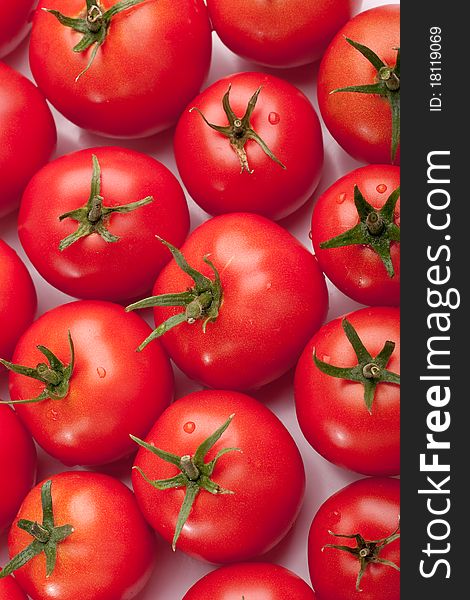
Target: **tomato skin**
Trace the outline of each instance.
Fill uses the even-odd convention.
[[[22,333],[33,321],[37,306],[37,297],[33,282],[26,267],[13,249],[0,239],[0,329],[1,333],[0,342],[0,358],[10,360],[16,343]],[[0,372],[5,368],[1,365]]]
[[[240,563],[219,568],[199,580],[184,596],[182,600],[205,600],[209,598],[213,600],[239,600],[243,597],[248,599],[252,597],[257,600],[315,600],[315,593],[304,581],[295,574],[284,567],[267,563]]]
[[[190,104],[181,116],[176,130],[174,144],[178,169],[185,185],[193,199],[207,212],[213,215],[229,212],[245,211],[258,213],[276,220],[285,217],[296,210],[310,198],[319,182],[323,161],[323,146],[321,128],[318,118],[311,104],[301,91],[279,78],[260,73],[239,73],[224,78],[209,87]],[[249,165],[254,173],[240,172],[240,162],[228,139],[210,128],[196,111],[188,112],[193,106],[198,107],[210,122],[225,126],[228,122],[222,106],[222,99],[231,83],[230,101],[236,116],[243,116],[250,98],[261,85],[261,90],[256,106],[250,120],[252,127],[265,142],[276,157],[284,163],[286,170],[271,159],[255,141],[248,141],[246,147]]]
[[[30,27],[33,8],[36,0],[15,0],[15,2],[0,2],[0,21],[1,25],[0,32],[0,58],[4,57],[15,49],[26,36]]]
[[[159,235],[176,246],[182,245],[189,229],[189,214],[183,190],[171,172],[159,162],[141,153],[117,147],[104,147],[79,151],[62,157],[44,167],[30,182],[23,196],[19,217],[18,230],[21,243],[36,268],[47,281],[62,291],[75,297],[122,301],[132,299],[149,291],[162,267],[172,256],[155,236]],[[154,202],[126,214],[112,214],[108,223],[109,231],[120,238],[117,242],[107,242],[95,233],[79,240],[63,251],[59,249],[59,242],[78,228],[78,222],[72,219],[58,220],[60,215],[86,205],[90,192],[93,153],[97,156],[101,169],[101,191],[105,206],[119,206],[153,196]]]
[[[389,536],[395,531],[399,523],[400,507],[400,483],[398,479],[382,478],[370,478],[357,481],[347,486],[329,498],[320,508],[313,520],[309,534],[308,547],[308,556],[310,573],[313,586],[320,599],[328,600],[398,600],[400,596],[400,573],[388,566],[377,564],[369,564],[360,584],[361,591],[356,590],[356,580],[359,569],[359,561],[347,552],[331,549],[321,550],[327,544],[337,544],[355,547],[355,541],[329,535],[328,530],[342,534],[354,534],[359,532],[366,540],[378,540]],[[384,547],[378,556],[400,565],[399,539]]]
[[[55,524],[71,524],[75,531],[57,547],[57,560],[53,573],[46,579],[44,554],[34,558],[23,567],[16,571],[15,575],[22,588],[36,600],[129,600],[137,595],[147,582],[153,569],[155,553],[153,537],[139,511],[133,493],[119,481],[106,475],[82,471],[61,473],[50,477]],[[32,537],[15,525],[20,518],[42,522],[40,492],[41,484],[37,484],[26,498],[10,531],[8,541],[10,557],[15,555],[31,543]]]
[[[345,294],[358,302],[368,305],[392,305],[396,306],[400,304],[400,245],[393,241],[391,245],[391,257],[395,273],[393,278],[389,276],[383,263],[379,256],[372,248],[360,244],[330,249],[321,249],[320,244],[354,227],[360,221],[354,202],[354,186],[357,185],[366,201],[375,208],[381,209],[390,195],[400,184],[400,168],[390,165],[369,165],[348,173],[326,190],[316,202],[312,218],[312,241],[315,253],[322,270],[331,281]],[[400,200],[398,200],[395,211],[395,223],[399,226]]]
[[[267,66],[280,67],[294,67],[309,63],[318,59],[337,30],[351,18],[353,4],[351,0],[314,0],[307,3],[303,0],[259,0],[255,3],[244,0],[207,0],[210,17],[214,28],[224,43],[235,53],[245,58]]]
[[[355,365],[358,361],[353,349],[346,336],[341,324],[342,319],[338,318],[324,325],[313,337],[307,345],[298,363],[295,378],[295,400],[298,421],[304,435],[315,450],[332,463],[366,475],[397,475],[400,471],[400,387],[393,384],[381,383],[377,386],[371,414],[367,411],[364,400],[364,386],[358,382],[347,381],[326,375],[315,364],[313,357],[315,350],[320,360],[326,355],[333,366],[348,367]],[[396,345],[386,369],[396,373],[400,373],[400,310],[392,307],[374,307],[359,310],[347,315],[347,319],[354,327],[365,346],[373,357],[377,356],[387,340],[395,341]]]
[[[13,520],[22,501],[35,482],[37,457],[36,449],[32,440],[31,436],[13,410],[8,406],[0,405],[0,470],[6,483],[0,496],[0,533],[4,530]],[[0,600],[2,599],[1,584],[0,586]]]
[[[246,213],[235,213],[216,217],[205,222],[190,235],[181,250],[189,264],[213,279],[213,274],[202,258],[208,254],[219,271],[223,290],[223,299],[216,322],[208,324],[204,334],[201,321],[191,325],[186,322],[162,336],[162,343],[174,362],[191,378],[213,388],[243,390],[261,387],[279,377],[293,366],[308,340],[324,321],[327,312],[328,296],[325,281],[314,257],[289,233],[278,225],[260,216]],[[187,290],[193,281],[172,261],[161,271],[153,289],[153,295]],[[171,316],[181,312],[181,308],[156,307],[154,311],[155,321],[158,325]]]
[[[336,35],[327,49],[321,62],[318,77],[318,102],[323,119],[331,134],[347,153],[359,160],[370,163],[391,163],[391,112],[390,105],[386,99],[379,96],[359,93],[340,93],[330,94],[331,90],[354,85],[364,85],[376,83],[376,70],[362,55],[345,40],[346,37],[369,47],[389,66],[395,66],[397,53],[396,48],[400,47],[400,6],[396,4],[374,7],[359,14],[346,24]],[[399,147],[393,164],[400,164],[400,152]]]
[[[156,133],[174,124],[187,102],[198,93],[209,69],[211,54],[211,31],[204,0],[181,0],[176,11],[172,0],[162,0],[137,5],[115,16],[112,20],[107,39],[99,50],[90,69],[76,82],[76,77],[85,69],[90,57],[89,52],[76,53],[71,50],[81,39],[81,34],[61,25],[56,18],[40,9],[44,8],[57,9],[68,16],[77,17],[81,15],[85,4],[83,0],[40,0],[34,19],[30,47],[30,66],[35,79],[51,103],[68,119],[79,126],[107,136],[120,137],[141,137]],[[100,4],[106,11],[119,0],[102,0]]]
[[[3,579],[0,579],[0,600],[28,600],[27,597],[18,585],[15,580],[11,575]]]
[[[68,394],[63,400],[45,400],[32,404],[16,405],[17,412],[36,440],[44,450],[67,465],[98,465],[116,460],[130,454],[135,447],[128,434],[132,431],[144,436],[154,421],[173,398],[173,374],[167,357],[158,343],[148,354],[134,352],[141,339],[150,333],[148,325],[136,315],[128,315],[119,305],[98,301],[80,301],[59,306],[42,315],[24,334],[15,348],[13,363],[34,367],[45,358],[36,348],[39,343],[52,350],[64,364],[70,364],[70,352],[67,335],[70,330],[75,349],[75,365]],[[10,395],[12,400],[37,397],[46,387],[41,382],[10,372]]]
[[[29,180],[39,168],[47,162],[55,149],[57,136],[55,124],[51,113],[41,92],[26,78],[5,64],[0,61],[0,121],[2,125],[0,129],[0,171],[2,175],[2,193],[0,197],[0,218],[11,212],[17,207],[22,193]]]
[[[218,451],[226,447],[240,448],[241,452],[231,452],[220,458],[216,465],[212,478],[217,484],[235,493],[213,495],[203,490],[198,495],[177,543],[177,548],[199,559],[214,563],[223,563],[241,561],[265,553],[279,542],[291,528],[300,509],[305,487],[305,475],[301,457],[293,439],[285,427],[271,411],[253,398],[237,392],[207,390],[187,395],[173,404],[160,416],[145,441],[178,455],[194,454],[196,448],[234,413],[233,421],[208,454],[205,462],[212,460]],[[184,489],[154,490],[134,468],[132,482],[139,505],[146,519],[163,538],[171,543],[177,518],[184,496]],[[140,449],[135,462],[150,479],[170,478],[177,473],[176,467],[163,461],[147,450]],[[185,432],[187,422],[195,423],[192,433]],[[289,485],[284,484],[288,473]]]

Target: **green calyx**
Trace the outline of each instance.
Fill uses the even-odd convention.
[[[346,41],[357,50],[373,65],[377,72],[376,82],[372,84],[358,85],[335,89],[330,92],[331,94],[341,92],[351,92],[380,95],[388,101],[391,109],[392,129],[391,152],[391,162],[394,163],[400,139],[400,48],[395,49],[397,53],[395,66],[388,66],[369,48],[346,37]]]
[[[99,234],[103,240],[110,243],[117,242],[119,238],[111,233],[107,228],[110,215],[114,213],[125,214],[133,211],[152,202],[154,197],[148,196],[141,200],[120,206],[108,207],[103,205],[103,198],[100,194],[101,190],[101,170],[98,159],[93,153],[92,157],[93,167],[90,195],[85,206],[81,208],[62,214],[59,218],[60,221],[69,218],[78,222],[78,227],[76,231],[61,240],[59,247],[60,251],[64,250],[80,239],[88,236],[94,233]]]
[[[216,321],[222,300],[222,288],[218,271],[207,255],[203,258],[204,262],[209,265],[215,276],[213,281],[189,265],[180,251],[174,246],[162,239],[158,238],[171,252],[178,266],[193,279],[194,286],[185,292],[166,294],[147,298],[127,306],[126,311],[159,306],[179,306],[184,307],[184,311],[171,317],[157,327],[139,347],[137,351],[142,351],[151,341],[161,336],[171,329],[185,322],[192,325],[198,320],[202,320],[203,331],[205,332],[207,323]]]
[[[42,523],[34,522],[29,520],[21,519],[17,522],[17,526],[31,535],[34,539],[28,546],[7,563],[0,573],[0,579],[6,577],[24,565],[36,556],[44,552],[46,559],[46,578],[51,575],[55,567],[57,555],[57,546],[72,534],[74,530],[72,525],[55,526],[54,521],[52,498],[51,491],[52,481],[48,480],[42,485],[41,492],[41,499],[43,516]]]
[[[360,569],[356,581],[356,590],[360,592],[360,584],[369,564],[380,564],[391,567],[400,572],[400,568],[393,562],[379,557],[379,554],[383,548],[400,537],[399,524],[397,528],[389,537],[373,541],[365,540],[359,533],[348,535],[337,534],[330,531],[328,533],[333,536],[348,539],[355,539],[357,544],[355,548],[348,546],[327,544],[321,549],[330,548],[346,552],[354,556],[360,562]]]
[[[61,362],[54,353],[47,348],[41,345],[37,346],[38,350],[45,356],[49,364],[44,363],[40,363],[34,368],[14,364],[0,358],[0,362],[9,370],[17,374],[25,376],[39,381],[45,384],[45,389],[36,398],[20,400],[0,402],[0,404],[23,404],[39,402],[47,399],[56,400],[65,398],[68,394],[70,381],[74,367],[74,345],[70,333],[69,331],[68,336],[71,360],[68,366]]]
[[[250,169],[246,153],[245,146],[249,140],[253,140],[261,147],[268,157],[284,169],[287,167],[274,155],[266,144],[254,130],[249,122],[255,107],[262,88],[261,87],[254,93],[249,101],[245,114],[242,118],[237,117],[233,111],[230,104],[230,97],[231,85],[229,85],[228,91],[224,94],[222,104],[229,123],[229,126],[219,126],[209,122],[201,111],[196,107],[191,108],[189,112],[197,111],[201,116],[206,124],[229,139],[231,146],[239,159],[241,167],[240,173],[246,172],[252,175],[253,171]]]
[[[203,490],[215,495],[220,494],[233,494],[234,492],[223,488],[211,479],[215,467],[219,459],[227,453],[241,450],[237,448],[225,448],[219,451],[213,459],[206,463],[205,458],[207,454],[229,426],[235,415],[233,413],[223,425],[204,441],[200,445],[193,456],[188,455],[180,456],[161,450],[132,435],[131,439],[144,448],[165,461],[174,465],[179,469],[180,473],[169,479],[157,480],[150,480],[139,467],[134,467],[148,483],[158,490],[165,490],[175,488],[186,488],[185,496],[178,516],[172,543],[173,550],[175,550],[178,539],[191,511],[193,505],[199,493]]]
[[[343,233],[320,244],[320,249],[329,249],[342,247],[350,245],[367,245],[377,253],[382,261],[390,278],[395,275],[390,250],[392,242],[400,242],[400,228],[394,223],[394,212],[400,193],[400,186],[391,193],[383,207],[379,210],[375,208],[365,200],[357,185],[354,185],[354,200],[360,221],[357,225]]]
[[[84,70],[77,75],[75,81],[78,81],[81,76],[85,74],[91,66],[95,58],[99,48],[103,45],[106,40],[112,18],[116,15],[135,6],[144,2],[146,0],[121,0],[105,11],[102,7],[99,0],[86,0],[86,6],[84,9],[84,16],[77,18],[68,17],[56,10],[45,8],[43,10],[55,16],[61,24],[74,30],[82,34],[81,40],[73,47],[73,51],[79,53],[83,52],[92,47],[92,50],[89,61]]]
[[[385,382],[400,385],[400,375],[387,370],[386,367],[395,348],[395,343],[392,341],[386,341],[382,350],[376,357],[372,357],[362,342],[354,328],[345,317],[342,321],[342,327],[358,359],[358,364],[352,367],[338,367],[322,361],[317,356],[315,351],[313,359],[320,371],[332,377],[363,383],[364,389],[364,400],[367,410],[372,414],[372,407],[377,386],[381,383]]]

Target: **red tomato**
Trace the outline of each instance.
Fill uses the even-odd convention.
[[[27,597],[18,585],[13,577],[9,576],[3,579],[0,579],[0,600],[27,600]]]
[[[241,125],[237,127],[236,119],[225,135],[210,128],[197,111],[186,110],[180,118],[175,136],[175,154],[180,175],[191,196],[203,209],[211,214],[241,211],[254,212],[275,219],[281,219],[297,209],[309,199],[319,182],[323,161],[323,147],[320,123],[314,109],[302,92],[287,82],[272,76],[260,73],[239,73],[220,80],[208,88],[189,105],[188,109],[195,107],[214,125],[226,127],[230,120],[221,103],[230,86],[229,102],[235,116],[241,120]],[[251,118],[242,121],[250,99],[260,89]],[[272,156],[268,155],[259,143],[251,137],[253,131],[263,140]],[[246,152],[247,163],[237,155]]]
[[[292,572],[280,566],[267,563],[243,563],[223,567],[211,572],[196,583],[185,595],[183,600],[236,600],[241,600],[241,598],[257,600],[315,600],[315,595],[313,591],[305,582]]]
[[[335,139],[350,155],[359,160],[371,163],[389,163],[391,159],[392,127],[391,106],[387,99],[376,94],[349,92],[330,93],[334,90],[345,87],[376,84],[378,80],[376,68],[355,48],[347,42],[346,38],[368,47],[389,67],[396,67],[397,49],[400,45],[400,6],[395,4],[376,7],[361,13],[348,22],[337,34],[327,49],[322,60],[318,76],[318,100],[321,113],[327,127]],[[399,147],[394,162],[399,165]]]
[[[276,224],[260,216],[244,213],[235,213],[217,217],[205,222],[190,235],[181,250],[189,264],[214,280],[214,272],[202,258],[208,255],[220,275],[222,298],[214,322],[207,322],[205,330],[201,320],[207,321],[215,304],[215,292],[208,312],[203,310],[199,320],[184,317],[184,309],[180,307],[155,307],[155,322],[159,324],[176,315],[182,315],[183,323],[162,336],[162,343],[174,361],[189,377],[213,388],[245,390],[260,387],[278,378],[293,366],[309,338],[321,325],[327,313],[328,297],[325,281],[314,257],[288,232]],[[191,291],[191,278],[172,260],[158,276],[153,291],[155,295],[169,293]]]
[[[0,340],[0,358],[10,359],[16,343],[23,331],[30,325],[34,318],[37,306],[36,292],[31,278],[25,266],[14,250],[0,239],[0,329],[1,333]]]
[[[252,3],[245,0],[207,0],[210,15],[214,28],[225,44],[234,52],[248,59],[265,65],[277,67],[293,67],[309,63],[318,59],[337,30],[351,18],[352,0],[312,0],[308,2],[304,0],[258,0]]]
[[[369,413],[365,400],[365,389],[363,383],[330,376],[321,370],[314,361],[314,352],[320,360],[339,367],[353,367],[360,362],[342,326],[342,319],[335,319],[322,327],[307,345],[298,363],[295,380],[295,396],[297,416],[303,433],[313,448],[329,461],[357,472],[372,475],[398,475],[400,468],[400,388],[395,384],[379,381],[375,388],[372,405]],[[347,315],[347,321],[353,326],[362,342],[372,357],[376,357],[389,339],[396,344],[386,367],[389,372],[400,373],[400,322],[398,309],[375,307],[360,310]]]
[[[316,203],[312,219],[312,240],[315,253],[321,268],[328,278],[345,294],[358,302],[369,305],[400,305],[400,245],[394,239],[399,236],[400,210],[400,200],[389,211],[390,203],[397,198],[391,197],[400,185],[400,168],[388,165],[369,165],[346,174],[323,193]],[[353,235],[357,243],[349,245],[321,249],[321,245],[338,236],[343,236],[354,227]],[[364,201],[370,205],[362,214],[355,203],[358,191]],[[382,224],[382,229],[377,233],[377,214]],[[370,216],[364,217],[367,211],[375,218],[368,226]],[[380,211],[389,200],[383,215]]]
[[[48,161],[56,145],[56,129],[52,115],[42,95],[31,82],[5,64],[0,62],[0,167],[2,192],[0,196],[0,218],[17,208],[22,193],[26,185],[35,172]],[[13,3],[1,3],[7,5]]]
[[[41,344],[53,352],[65,367],[71,363],[71,351],[68,339],[69,330],[74,345],[75,362],[67,385],[67,374],[62,375],[62,382],[53,386],[16,373],[10,373],[10,396],[13,401],[35,398],[46,390],[51,393],[44,400],[30,404],[17,404],[16,410],[38,443],[50,454],[68,465],[94,465],[114,461],[131,453],[134,446],[128,436],[129,432],[145,435],[154,421],[171,400],[173,392],[173,376],[168,359],[158,344],[149,349],[149,353],[139,354],[134,351],[142,337],[151,331],[144,321],[135,315],[127,315],[120,306],[101,301],[79,301],[54,308],[39,318],[20,339],[13,357],[13,363],[33,367],[47,361],[36,345]],[[51,371],[61,372],[59,366]]]
[[[100,0],[99,8],[93,7],[89,26],[84,0],[40,0],[33,23],[30,47],[30,64],[35,80],[53,105],[76,125],[105,135],[121,137],[139,137],[154,134],[174,124],[187,103],[198,93],[209,69],[211,54],[211,31],[204,0],[180,0],[176,11],[173,0],[158,0],[135,5],[112,17],[110,26],[102,18],[119,0]],[[100,47],[98,41],[83,52],[72,51],[85,35],[61,24],[54,14],[44,12],[41,8],[56,9],[67,17],[80,18],[84,29],[98,29],[95,39],[105,39]],[[96,48],[96,55],[90,67],[84,72]]]
[[[293,439],[285,427],[271,411],[254,399],[236,392],[202,391],[190,394],[171,405],[159,418],[147,437],[146,442],[178,457],[189,456],[194,460],[198,447],[233,415],[232,421],[220,438],[203,458],[205,464],[216,458],[218,452],[228,448],[233,449],[217,459],[211,478],[217,488],[214,494],[201,488],[193,504],[187,520],[176,543],[176,547],[197,558],[215,563],[242,561],[266,552],[277,544],[287,533],[297,517],[304,493],[305,477],[301,456]],[[186,491],[184,486],[161,491],[154,487],[134,468],[132,482],[140,508],[152,527],[168,542],[173,538],[178,516]],[[155,480],[173,477],[181,471],[178,467],[163,460],[145,448],[140,448],[134,463],[148,479]],[[200,485],[201,479],[196,478],[192,485]]]
[[[76,297],[122,301],[134,298],[150,290],[159,272],[172,256],[155,236],[159,235],[179,247],[183,242],[189,230],[189,214],[184,194],[177,180],[166,167],[152,158],[138,152],[116,147],[105,147],[84,150],[59,158],[37,173],[28,186],[23,197],[18,224],[20,240],[34,265],[43,277],[53,285],[66,293]],[[106,207],[125,207],[142,200],[143,204],[130,213],[105,215]],[[85,228],[85,237],[73,241],[67,237],[77,231],[80,222]],[[93,192],[99,203],[98,213],[92,219],[88,210],[93,202]],[[61,215],[82,208],[84,215],[58,220]],[[99,189],[91,191],[92,173],[98,172]],[[60,246],[62,240],[72,244],[61,251]],[[98,162],[98,169],[94,168],[93,154]],[[110,242],[108,234],[120,238]],[[100,235],[102,226],[106,230]]]
[[[14,518],[22,501],[35,482],[37,456],[35,447],[30,435],[12,409],[7,406],[0,406],[0,470],[5,481],[0,498],[0,532],[8,526]],[[0,585],[0,600],[2,599],[1,584]]]
[[[13,2],[0,2],[0,58],[8,54],[16,48],[24,38],[28,32],[30,25],[35,0],[16,0]]]
[[[400,480],[384,478],[369,478],[354,482],[333,495],[321,506],[314,519],[310,530],[308,544],[308,554],[310,573],[313,587],[321,600],[393,600],[400,600],[400,576],[398,571],[390,566],[366,561],[366,569],[357,587],[357,581],[360,570],[360,560],[349,552],[325,546],[332,544],[346,546],[357,549],[359,545],[355,539],[349,539],[344,536],[360,534],[365,542],[381,540],[388,541],[381,546],[376,557],[393,562],[398,568],[400,564],[399,539],[394,539],[399,525],[400,504]],[[331,536],[330,532],[341,536]],[[365,545],[364,550],[372,550]],[[375,555],[371,551],[370,558]]]
[[[124,484],[106,475],[81,471],[83,472],[66,472],[49,477],[55,527],[71,525],[73,530],[64,541],[57,544],[57,561],[51,574],[46,578],[46,561],[43,553],[35,557],[14,573],[23,590],[36,600],[129,600],[135,597],[147,583],[153,568],[155,551],[153,537],[139,511],[133,494]],[[20,518],[43,523],[43,512],[41,506],[41,492],[42,484],[38,484],[26,498],[10,531],[8,541],[10,557],[14,556],[28,546],[34,539],[29,533],[15,525]]]

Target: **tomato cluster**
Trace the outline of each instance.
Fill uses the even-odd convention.
[[[400,261],[400,84],[399,5],[375,6],[356,15],[351,0],[269,2],[173,0],[39,0],[24,0],[0,7],[0,76],[0,235],[0,258],[0,464],[5,484],[0,500],[0,532],[9,531],[1,541],[0,600],[132,600],[149,584],[171,600],[266,600],[399,600],[399,481],[388,476],[399,475]],[[238,57],[278,70],[275,75],[254,68],[228,75],[226,68],[204,89],[211,62],[213,30]],[[304,518],[311,522],[307,546],[311,587],[295,573],[273,563],[290,547]],[[167,548],[222,567],[165,586]],[[329,145],[324,168],[323,123],[346,153],[366,163],[333,178]],[[315,510],[307,485],[341,487],[329,464],[369,476],[339,490]],[[316,81],[321,121],[309,97],[291,81]],[[34,84],[15,69],[27,46]],[[303,244],[294,225],[302,219],[312,243]],[[151,155],[171,157],[168,168]],[[21,46],[33,13],[30,39]],[[9,214],[18,209],[17,228]],[[72,145],[61,138],[72,131]],[[303,435],[296,432],[295,413]]]

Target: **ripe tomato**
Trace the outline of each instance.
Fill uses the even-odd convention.
[[[0,173],[2,174],[0,202],[0,218],[17,208],[22,193],[26,185],[35,172],[48,161],[56,145],[56,129],[52,115],[41,93],[31,82],[5,64],[0,62]],[[7,5],[12,3],[1,3]]]
[[[173,259],[158,276],[153,291],[154,295],[171,294],[162,298],[151,298],[131,306],[127,310],[156,305],[154,313],[156,324],[166,323],[156,330],[150,339],[163,334],[162,343],[175,363],[191,378],[213,388],[245,390],[260,387],[278,378],[293,366],[310,336],[318,329],[327,314],[328,296],[325,281],[315,258],[289,233],[278,225],[260,216],[246,213],[235,213],[216,217],[204,223],[189,236],[181,251],[190,266],[201,271],[207,278],[186,266],[184,272]]]
[[[0,600],[28,600],[27,597],[18,585],[13,577],[9,576],[3,579],[0,579]]]
[[[36,292],[31,278],[25,266],[13,249],[0,239],[0,329],[1,333],[0,340],[0,358],[10,359],[16,343],[23,331],[30,325],[34,318],[37,306]]]
[[[15,349],[13,363],[33,368],[37,365],[36,375],[40,375],[40,381],[15,372],[10,373],[10,397],[14,401],[43,397],[40,401],[28,404],[17,404],[16,410],[38,443],[50,454],[68,465],[95,465],[113,461],[130,454],[135,446],[128,437],[129,431],[144,436],[154,421],[171,400],[173,392],[173,375],[168,359],[158,343],[148,353],[140,354],[135,352],[136,345],[150,330],[147,324],[135,315],[126,315],[121,306],[99,301],[79,301],[57,307],[44,314],[25,332]],[[60,362],[48,359],[49,365],[45,364],[44,354],[36,347],[40,344],[52,352]],[[72,341],[75,355],[73,360],[68,331]]]
[[[301,0],[259,0],[255,2],[244,0],[207,0],[211,20],[216,31],[224,43],[234,52],[248,59],[268,66],[279,67],[293,67],[309,63],[318,59],[337,30],[351,18],[352,0],[312,0],[308,2]]]
[[[79,471],[61,473],[50,477],[48,492],[44,482],[36,486],[27,496],[9,533],[8,542],[10,557],[15,556],[26,548],[36,538],[47,539],[54,525],[57,532],[62,534],[59,542],[52,547],[57,561],[51,570],[40,547],[40,553],[15,572],[16,579],[27,593],[36,600],[130,600],[140,592],[149,579],[154,563],[154,540],[137,506],[134,495],[123,483],[106,475],[95,473]],[[20,519],[42,524],[42,529],[34,536],[16,525]],[[43,508],[45,504],[50,507],[51,501],[54,522],[45,521]]]
[[[284,567],[267,563],[241,563],[220,568],[210,573],[197,582],[185,595],[183,600],[205,600],[209,598],[213,600],[241,600],[241,598],[257,600],[315,600],[315,595],[312,589],[299,577]]]
[[[175,133],[175,154],[178,168],[183,181],[193,199],[206,211],[212,214],[241,211],[254,212],[275,219],[281,219],[297,209],[309,199],[319,182],[323,161],[323,147],[320,123],[314,109],[302,92],[287,82],[267,74],[257,73],[239,73],[220,80],[198,96],[181,116]],[[204,120],[200,113],[210,122],[219,128],[215,132]],[[242,120],[250,102],[249,115]],[[228,101],[229,106],[222,105]]]
[[[371,93],[345,92],[331,93],[332,91],[352,86],[377,86],[380,82],[378,71],[379,63],[374,66],[361,53],[357,48],[348,43],[347,39],[365,46],[374,52],[386,67],[396,68],[398,72],[393,75],[394,84],[388,82],[388,86],[398,89],[389,90],[394,107],[395,123],[399,126],[399,64],[397,65],[397,50],[400,45],[400,6],[396,4],[374,7],[359,14],[350,21],[338,32],[325,52],[320,66],[318,78],[318,100],[321,113],[327,127],[335,139],[350,155],[359,160],[371,163],[387,163],[391,162],[392,132],[392,116],[391,105],[387,97]],[[392,163],[399,164],[400,149],[398,144],[396,155]],[[381,76],[390,75],[390,69]]]
[[[30,47],[30,64],[35,80],[53,105],[67,118],[77,125],[105,135],[123,137],[140,137],[156,133],[174,124],[185,106],[199,91],[209,69],[211,54],[211,31],[204,0],[180,0],[176,11],[173,0],[161,0],[142,3],[138,0],[135,5],[122,10],[123,3],[116,0],[100,0],[92,4],[87,14],[85,0],[40,0],[39,9],[55,9],[67,17],[79,18],[80,27],[89,33],[79,33],[72,28],[61,24],[55,14],[37,9],[33,23]],[[86,46],[82,40],[90,40],[84,51],[72,51],[81,43]],[[109,18],[109,11],[116,11],[120,3],[121,11]]]
[[[321,600],[400,600],[400,580],[399,571],[387,564],[380,564],[381,560],[391,561],[399,569],[400,562],[398,533],[400,508],[400,480],[385,478],[369,478],[357,481],[347,486],[329,498],[320,508],[313,520],[309,535],[308,546],[308,556],[311,579],[315,590]],[[363,565],[358,557],[346,551],[330,547],[330,545],[348,546],[357,550],[362,549],[368,554],[363,560]],[[379,541],[375,549],[366,542]],[[362,565],[364,568],[363,575],[359,578]],[[353,538],[357,535],[362,536],[362,540]]]
[[[167,541],[173,540],[173,546],[197,558],[215,563],[221,563],[245,560],[266,552],[277,544],[289,530],[297,517],[304,493],[305,477],[301,456],[293,439],[285,427],[271,411],[253,398],[236,392],[222,391],[203,391],[190,394],[172,404],[160,417],[146,438],[147,446],[140,449],[136,458],[132,482],[140,508],[152,527]],[[181,457],[197,467],[195,474],[183,475]],[[155,447],[171,454],[170,463],[155,454]],[[184,497],[187,521],[178,519]],[[165,479],[179,474],[180,478],[167,483]],[[182,529],[178,537],[177,522]],[[152,481],[160,489],[156,489],[148,480]],[[199,446],[206,441],[202,451]],[[153,480],[163,480],[161,485]]]
[[[369,305],[400,305],[400,248],[399,243],[400,203],[399,198],[400,168],[389,165],[369,165],[346,174],[323,193],[316,203],[312,219],[312,242],[320,267],[330,280],[345,294],[358,302]]]
[[[301,429],[309,442],[320,454],[333,463],[361,473],[373,475],[392,475],[400,473],[400,390],[397,384],[384,382],[377,372],[375,378],[360,377],[355,380],[328,375],[316,363],[313,356],[329,365],[344,368],[376,363],[365,357],[360,361],[346,334],[343,319],[335,319],[322,327],[307,345],[298,363],[295,379],[295,396],[297,415]],[[391,356],[383,369],[393,373],[400,373],[400,329],[399,310],[395,308],[374,307],[360,310],[346,316],[372,358],[377,357],[388,340],[395,343]],[[370,392],[366,399],[366,387]]]
[[[117,147],[105,147],[79,151],[60,158],[46,166],[32,179],[23,196],[18,225],[20,240],[34,265],[43,277],[53,285],[66,293],[76,297],[122,301],[134,298],[150,290],[158,273],[172,256],[154,236],[160,235],[178,247],[183,243],[189,228],[189,214],[184,194],[177,180],[167,168],[152,158],[137,152]],[[115,210],[115,214],[105,214],[108,207]],[[60,220],[65,213],[74,215]]]
[[[7,406],[0,406],[0,470],[5,481],[0,498],[0,533],[12,522],[22,501],[35,482],[37,456],[35,447],[30,435],[12,409]],[[0,600],[3,596],[0,590]]]
[[[15,0],[15,2],[0,2],[0,58],[7,55],[17,47],[27,34],[29,29],[35,0]]]

